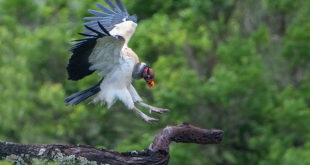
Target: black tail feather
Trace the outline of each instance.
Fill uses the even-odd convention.
[[[76,105],[87,99],[92,96],[96,94],[100,91],[100,83],[104,80],[102,79],[99,83],[92,87],[82,91],[76,93],[66,98],[65,101],[67,106],[74,105]]]

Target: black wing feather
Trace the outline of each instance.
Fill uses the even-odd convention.
[[[109,35],[110,35],[110,34],[100,22],[98,22],[98,24],[101,30],[105,33]]]
[[[91,65],[88,61],[88,59],[97,42],[97,38],[92,38],[87,40],[79,42],[72,47],[71,50],[73,54],[71,57],[67,66],[68,78],[70,80],[76,81],[82,79],[82,78],[91,74],[95,71],[93,70],[89,70],[89,68]]]
[[[93,32],[99,35],[100,36],[104,34],[86,25],[84,25],[84,27]]]
[[[100,85],[103,80],[103,77],[102,80],[94,86],[82,91],[76,93],[66,98],[65,101],[67,106],[72,105],[76,105],[87,99],[92,96],[98,93],[101,89],[100,90]]]
[[[88,60],[97,42],[97,39],[106,36],[111,36],[107,30],[98,22],[99,27],[100,27],[103,32],[100,32],[92,28],[85,25],[85,29],[86,28],[93,32],[97,34],[98,35],[96,35],[81,33],[78,34],[85,36],[89,36],[89,37],[82,39],[75,40],[77,43],[72,46],[70,50],[73,54],[69,60],[69,62],[67,66],[67,71],[69,76],[68,79],[71,80],[76,81],[81,79],[93,73],[96,70],[91,70],[89,69],[91,65]]]
[[[128,14],[127,10],[120,0],[116,0],[116,2],[119,8],[124,12]]]
[[[74,42],[87,41],[92,39],[96,39],[96,37],[89,37],[87,38],[86,38],[74,40],[72,41]]]
[[[81,33],[77,33],[80,35],[90,37],[96,37],[96,35],[89,34]]]
[[[117,11],[115,10],[119,8],[114,4],[114,3],[109,0],[104,0],[111,8],[113,11]]]
[[[101,12],[89,9],[88,12],[94,15],[102,17],[106,17],[110,15],[102,12]],[[114,12],[113,14],[115,14]]]
[[[100,21],[106,17],[85,17],[84,20],[91,21]]]
[[[110,14],[114,14],[116,13],[106,7],[102,6],[102,5],[97,3],[96,6],[100,9],[106,13]]]

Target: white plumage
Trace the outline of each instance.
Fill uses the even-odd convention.
[[[125,22],[115,25],[115,28],[110,31],[110,34],[116,36],[121,36],[125,39],[120,38],[106,37],[98,39],[96,46],[93,51],[89,58],[91,65],[90,69],[100,71],[99,76],[105,76],[104,80],[101,82],[100,87],[101,90],[97,96],[95,97],[94,102],[102,101],[103,103],[107,103],[109,109],[112,106],[116,99],[118,99],[124,103],[129,109],[134,109],[134,101],[142,101],[142,100],[134,88],[131,84],[132,78],[132,74],[135,64],[139,62],[137,56],[133,52],[129,51],[127,44],[134,32],[137,26],[134,22],[130,21],[125,21]],[[132,92],[135,95],[131,95]]]
[[[137,100],[133,94],[132,96],[130,90],[136,90],[132,87],[131,82],[132,78],[131,77],[135,62],[135,61],[132,57],[122,56],[119,60],[119,66],[112,69],[112,71],[107,74],[106,75],[104,79],[100,85],[101,90],[97,96],[94,101],[96,101],[100,100],[107,103],[109,108],[113,104],[115,99],[118,99],[122,101],[129,109],[133,109],[134,107],[134,100]]]

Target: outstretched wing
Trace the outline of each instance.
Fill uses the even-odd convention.
[[[69,77],[68,79],[76,81],[81,79],[91,74],[96,70],[100,70],[101,72],[106,73],[110,71],[118,62],[121,55],[121,50],[125,42],[124,38],[120,36],[114,36],[109,33],[100,23],[97,23],[99,28],[102,30],[98,31],[85,25],[85,29],[86,28],[94,33],[94,35],[90,34],[78,33],[88,37],[77,41],[79,41],[70,49],[73,54],[71,57],[67,66],[67,70]]]
[[[116,5],[110,0],[104,0],[109,5],[110,9],[99,4],[96,6],[102,11],[89,10],[90,13],[94,15],[94,17],[88,17],[84,18],[90,22],[84,23],[85,29],[85,33],[79,33],[82,35],[87,37],[78,41],[71,49],[72,55],[67,66],[67,69],[69,77],[68,79],[76,81],[81,79],[91,74],[96,70],[100,70],[102,74],[109,72],[113,66],[117,62],[119,57],[121,56],[120,52],[124,43],[125,38],[128,42],[131,36],[135,32],[136,25],[132,25],[138,21],[135,15],[131,16],[128,13],[126,9],[120,0],[116,0]],[[115,30],[114,26],[119,26],[121,22],[120,30]],[[110,31],[114,35],[121,35],[122,37],[118,36],[114,36],[110,35]],[[136,22],[131,24],[131,21]]]
[[[109,6],[112,9],[105,7],[100,4],[96,4],[96,6],[102,11],[88,10],[88,11],[95,16],[91,17],[85,17],[84,19],[90,22],[88,22],[84,24],[95,30],[100,31],[101,31],[101,29],[96,22],[100,22],[109,32],[113,29],[115,25],[125,21],[129,21],[130,20],[136,23],[137,23],[137,17],[134,15],[130,16],[127,11],[127,10],[120,0],[116,0],[116,4],[115,4],[110,0],[104,0]],[[93,32],[86,28],[85,27],[85,32],[89,34]]]
[[[125,42],[125,39],[121,36],[111,36],[107,37],[104,37],[97,40],[97,43],[92,53],[89,58],[89,62],[93,65],[90,66],[90,70],[98,70],[100,71],[100,75],[105,75],[111,71],[114,67],[117,67],[120,62],[120,58],[122,58],[121,50]]]

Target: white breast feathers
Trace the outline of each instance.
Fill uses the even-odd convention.
[[[120,64],[118,67],[114,67],[114,69],[106,75],[105,74],[104,79],[100,85],[101,90],[100,92],[94,100],[94,102],[102,101],[103,103],[107,103],[108,109],[112,106],[116,99],[118,99],[124,103],[129,109],[133,109],[134,107],[134,101],[131,95],[129,90],[131,85],[132,76],[132,72],[135,64],[135,62],[134,58],[126,56],[123,56],[120,60]]]

